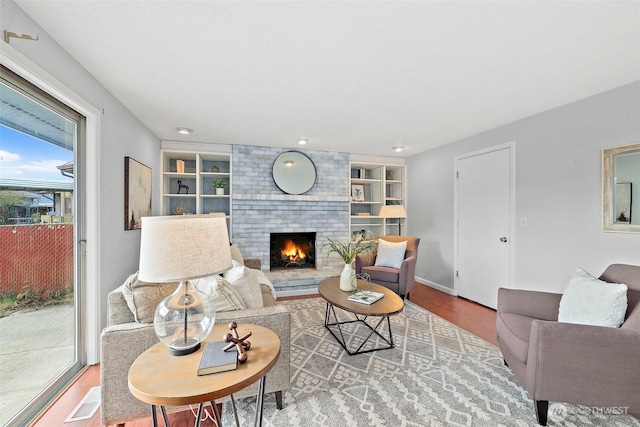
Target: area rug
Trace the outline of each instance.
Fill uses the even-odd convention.
[[[319,298],[284,301],[291,314],[291,388],[284,393],[284,408],[277,411],[273,395],[265,396],[263,426],[530,426],[537,425],[532,404],[526,392],[503,362],[498,348],[476,336],[463,330],[410,302],[406,302],[403,312],[390,318],[396,348],[349,357],[324,326],[325,301]],[[640,426],[638,419],[609,408],[587,408],[550,402],[549,426]],[[254,419],[255,397],[236,401],[241,425],[252,425]],[[350,344],[357,345],[368,332],[367,327],[350,324]],[[234,425],[230,405],[225,404],[223,410],[223,425]],[[339,320],[348,319],[343,311]]]

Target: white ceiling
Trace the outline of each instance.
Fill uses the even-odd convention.
[[[288,147],[296,147],[297,137],[309,138],[308,149],[406,157],[640,79],[640,1],[513,1],[509,2],[465,1],[368,2],[318,1],[50,1],[15,1],[160,139]],[[178,136],[174,128],[184,126],[196,130],[189,137]],[[399,144],[409,148],[398,155],[390,148]]]

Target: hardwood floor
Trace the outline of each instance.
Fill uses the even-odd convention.
[[[410,295],[410,301],[472,333],[496,345],[495,331],[496,311],[462,298],[452,296],[421,284],[416,284]],[[94,365],[86,368],[58,399],[50,406],[32,426],[39,427],[65,426],[70,427],[95,427],[100,426],[100,411],[90,420],[80,421],[65,424],[64,421],[91,387],[99,385],[99,365]],[[186,426],[193,425],[193,416],[189,411],[170,415],[170,422],[175,426]],[[151,425],[151,417],[126,423],[125,427],[147,427]],[[202,427],[209,427],[215,425],[211,420],[201,423]],[[281,299],[296,299],[314,297],[314,295],[284,298]]]
[[[87,367],[76,377],[75,381],[66,388],[64,392],[59,395],[58,399],[53,402],[40,416],[33,425],[41,427],[58,426],[64,426],[100,427],[100,422],[99,409],[92,419],[64,424],[65,419],[69,416],[90,389],[100,384],[100,372],[99,365],[93,365]]]
[[[472,333],[497,346],[496,333],[495,334],[496,315],[496,311],[471,301],[458,297],[447,294],[424,285],[416,284],[410,294],[409,300],[442,318]]]

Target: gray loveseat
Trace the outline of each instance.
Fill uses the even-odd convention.
[[[122,292],[123,285],[108,295],[108,311],[107,326],[103,331],[101,337],[101,421],[103,425],[121,425],[131,420],[150,416],[150,406],[138,400],[129,392],[127,379],[129,367],[138,356],[147,349],[158,342],[153,323],[145,323],[137,322]],[[282,409],[282,391],[288,389],[290,384],[290,314],[285,306],[276,304],[269,289],[261,284],[264,307],[221,312],[216,313],[216,324],[226,324],[235,320],[239,325],[251,323],[266,327],[274,331],[281,339],[281,352],[278,362],[266,377],[265,393],[276,393],[276,406]],[[233,396],[237,398],[257,395],[257,382]],[[245,260],[245,265],[259,269],[259,260]],[[167,408],[172,410],[185,408]]]
[[[538,423],[546,426],[549,401],[569,403],[589,406],[625,408],[628,413],[640,418],[640,266],[617,264],[611,264],[598,279],[610,283],[622,283],[628,286],[627,294],[628,304],[623,324],[618,328],[558,322],[561,294],[501,288],[498,292],[498,301],[496,331],[498,343],[504,359],[534,402]]]

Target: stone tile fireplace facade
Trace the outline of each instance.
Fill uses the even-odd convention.
[[[316,232],[316,269],[279,270],[267,273],[278,292],[284,295],[315,288],[318,282],[324,278],[339,275],[343,265],[338,257],[329,257],[320,249],[323,242],[322,235],[345,241],[349,238],[349,156],[345,153],[300,150],[310,157],[316,166],[317,180],[310,191],[301,195],[289,195],[282,192],[275,184],[271,176],[271,169],[276,156],[289,149],[281,148],[233,145],[233,206],[232,239],[239,247],[245,257],[261,259],[263,272],[270,272],[270,233]]]

